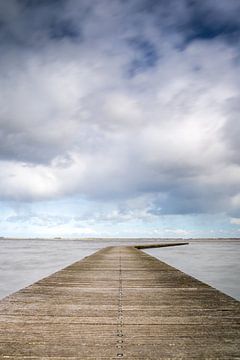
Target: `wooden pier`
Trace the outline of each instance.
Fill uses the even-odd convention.
[[[67,359],[150,359],[240,359],[240,303],[230,297],[133,247],[109,247],[99,251],[92,255],[0,301],[0,359],[50,359],[54,360]]]

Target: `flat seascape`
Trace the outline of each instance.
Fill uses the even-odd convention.
[[[144,238],[138,239],[115,239],[66,240],[62,239],[45,240],[41,239],[0,239],[0,299],[24,287],[65,267],[70,264],[83,258],[106,246],[126,245],[170,242],[170,240]],[[240,280],[239,276],[240,270],[239,257],[240,241],[235,239],[204,239],[192,240],[187,240],[190,245],[167,248],[157,248],[145,250],[144,251],[202,281],[235,298],[240,300]]]
[[[240,0],[173,0],[165,1],[143,0],[57,0],[0,0],[0,296],[0,359],[119,359],[240,359],[240,73]]]

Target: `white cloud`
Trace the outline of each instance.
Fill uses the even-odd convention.
[[[190,236],[191,234],[191,232],[187,230],[181,229],[164,229],[164,233],[166,233],[168,237],[169,236],[173,237],[177,236],[181,236],[179,237],[184,236],[182,237]]]
[[[82,17],[83,10],[88,8],[87,2],[68,1],[64,17],[57,11],[58,31],[65,31],[61,21],[68,19],[79,35],[54,39],[49,26],[42,32],[30,20],[29,27],[33,27],[32,39],[26,35],[27,20],[18,5],[6,8],[9,30],[19,43],[25,39],[27,44],[21,47],[3,45],[0,75],[0,149],[1,153],[0,170],[0,199],[34,200],[53,199],[71,195],[79,195],[93,199],[116,200],[148,199],[143,207],[139,203],[126,214],[120,209],[98,216],[113,219],[150,218],[154,211],[147,206],[155,198],[156,213],[238,212],[240,207],[238,200],[239,166],[238,157],[239,149],[233,129],[237,126],[239,110],[236,103],[240,95],[239,78],[238,49],[219,38],[208,40],[199,39],[185,44],[184,34],[165,33],[165,23],[159,28],[154,25],[157,18],[147,10],[134,15],[135,22],[128,19],[137,5],[135,0],[124,6],[117,1],[107,8],[95,2],[88,16]],[[40,10],[42,21],[47,24],[54,11],[51,7]],[[158,58],[154,66],[150,65],[151,55],[147,43],[152,43]],[[183,2],[176,10],[189,16],[187,4]],[[146,39],[145,44],[140,43],[137,50],[130,42],[139,38]],[[39,48],[33,44],[38,33],[40,38]],[[145,60],[144,65],[138,65],[139,56]],[[134,77],[129,70],[136,66]],[[172,23],[177,23],[178,19],[173,18]]]
[[[231,218],[230,221],[231,224],[236,225],[240,225],[240,218]]]

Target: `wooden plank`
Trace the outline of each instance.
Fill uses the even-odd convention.
[[[240,358],[240,303],[228,296],[133,247],[109,247],[99,251],[92,255],[0,301],[0,359],[114,359],[118,358],[137,359],[231,359]]]

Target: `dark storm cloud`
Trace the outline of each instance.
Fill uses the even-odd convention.
[[[180,1],[176,0],[171,0],[169,1],[148,1],[142,2],[142,9],[153,14],[159,28],[169,31],[177,31],[181,33],[184,33],[187,41],[192,41],[198,39],[212,39],[221,36],[226,36],[231,41],[235,39],[236,41],[240,30],[240,25],[238,16],[240,9],[240,3],[234,0],[227,1],[221,0],[205,0],[201,1],[191,0],[184,0]]]
[[[37,51],[39,47],[49,45],[48,42],[65,38],[75,40],[76,38],[80,38],[80,25],[76,26],[71,18],[69,18],[65,11],[65,1],[31,1],[11,0],[11,1],[0,3],[0,16],[1,32],[0,41],[7,47],[15,46],[20,51],[25,51],[26,47],[32,47]]]
[[[237,1],[196,1],[178,0],[162,1],[140,0],[122,1],[118,0],[86,1],[69,0],[61,1],[22,1],[0,1],[0,44],[1,48],[0,69],[0,190],[1,198],[25,200],[53,199],[76,194],[101,201],[116,201],[146,197],[150,199],[144,214],[201,213],[225,211],[236,213],[240,205],[239,188],[240,175],[239,162],[239,112],[238,100],[240,95],[238,38],[240,25],[238,16],[240,5]],[[124,208],[116,214],[126,217]]]
[[[142,39],[143,38],[137,38],[129,40],[129,44],[131,48],[132,47],[135,52],[135,57],[129,67],[129,72],[130,76],[135,76],[138,72],[142,72],[157,65],[158,58],[159,56],[156,47],[150,41]]]
[[[115,20],[117,33],[120,29],[127,42],[131,41],[133,47],[137,52],[139,56],[135,59],[136,65],[142,67],[154,65],[157,59],[157,52],[151,39],[141,39],[141,28],[146,24],[146,20],[150,20],[159,31],[167,36],[171,34],[178,34],[184,43],[200,39],[210,40],[220,36],[226,37],[229,41],[238,40],[240,28],[238,16],[240,9],[240,4],[234,0],[226,1],[205,0],[201,1],[182,0],[158,1],[134,0],[127,2],[116,0],[111,2],[103,1],[101,5],[97,0],[91,2],[71,0],[47,1],[36,1],[12,0],[7,2],[1,2],[0,7],[1,41],[8,45],[13,45],[21,47],[28,46],[37,47],[45,45],[52,40],[56,41],[65,38],[71,40],[83,40],[84,33],[89,37],[84,40],[88,41],[91,35],[88,31],[90,21],[97,22],[94,35],[103,34],[104,30],[112,30],[105,26],[107,22]],[[139,33],[135,39],[131,39],[131,32],[136,28]]]

